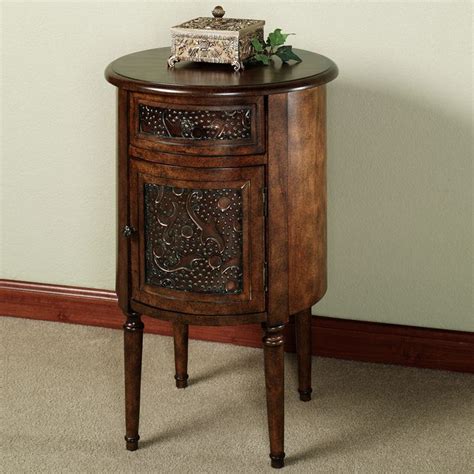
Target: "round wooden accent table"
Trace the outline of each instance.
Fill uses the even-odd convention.
[[[187,386],[188,324],[219,325],[262,323],[271,464],[277,468],[284,465],[284,327],[293,315],[297,342],[299,393],[302,401],[311,400],[311,306],[321,299],[326,290],[326,84],[337,76],[337,66],[328,58],[308,51],[296,50],[302,63],[282,64],[278,58],[269,66],[254,66],[237,73],[228,65],[181,62],[171,69],[167,67],[170,48],[159,48],[130,54],[113,61],[106,69],[106,80],[118,87],[118,229],[117,292],[119,305],[126,316],[124,328],[126,413],[126,446],[130,451],[138,448],[138,432],[143,328],[142,315],[172,321],[175,347],[176,384],[179,389]]]

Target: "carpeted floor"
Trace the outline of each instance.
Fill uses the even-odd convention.
[[[172,338],[145,335],[142,393],[141,449],[127,453],[123,440],[122,333],[114,330],[0,317],[1,365],[1,436],[0,471],[7,473],[35,472],[56,473],[238,473],[275,472],[269,467],[265,401],[261,350],[195,341],[190,342],[190,386],[184,390],[175,389]],[[466,374],[405,368],[318,358],[313,365],[314,399],[308,403],[299,402],[296,389],[296,363],[294,354],[286,358],[286,472],[383,473],[474,473],[474,376]]]

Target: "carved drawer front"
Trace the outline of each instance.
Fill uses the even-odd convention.
[[[263,97],[231,99],[188,99],[149,95],[136,93],[131,96],[131,145],[152,150],[193,155],[215,156],[256,154],[265,152]]]
[[[132,207],[131,211],[132,225],[138,231],[132,241],[132,274],[133,298],[137,301],[171,311],[201,314],[238,314],[264,311],[263,278],[263,257],[264,249],[262,196],[263,180],[263,167],[253,167],[214,169],[192,169],[153,164],[133,159],[132,164],[131,185]]]

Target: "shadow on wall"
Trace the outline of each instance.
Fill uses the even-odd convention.
[[[327,295],[316,309],[319,314],[433,327],[448,327],[469,330],[472,308],[472,264],[468,256],[472,254],[472,198],[471,125],[469,117],[463,118],[454,110],[443,109],[441,104],[450,102],[447,98],[434,96],[432,104],[416,96],[402,95],[394,89],[381,90],[337,80],[328,87],[328,137],[329,287]]]

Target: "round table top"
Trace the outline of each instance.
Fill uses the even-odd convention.
[[[170,55],[170,47],[165,47],[137,52],[118,58],[107,67],[105,74],[107,80],[116,86],[133,91],[207,95],[234,95],[267,94],[287,92],[320,86],[334,79],[339,72],[335,63],[327,57],[305,50],[295,49],[296,54],[303,60],[299,63],[282,63],[277,57],[269,66],[259,65],[251,66],[240,72],[235,72],[230,64],[220,64],[185,62],[179,62],[172,68],[168,67],[167,60]]]

